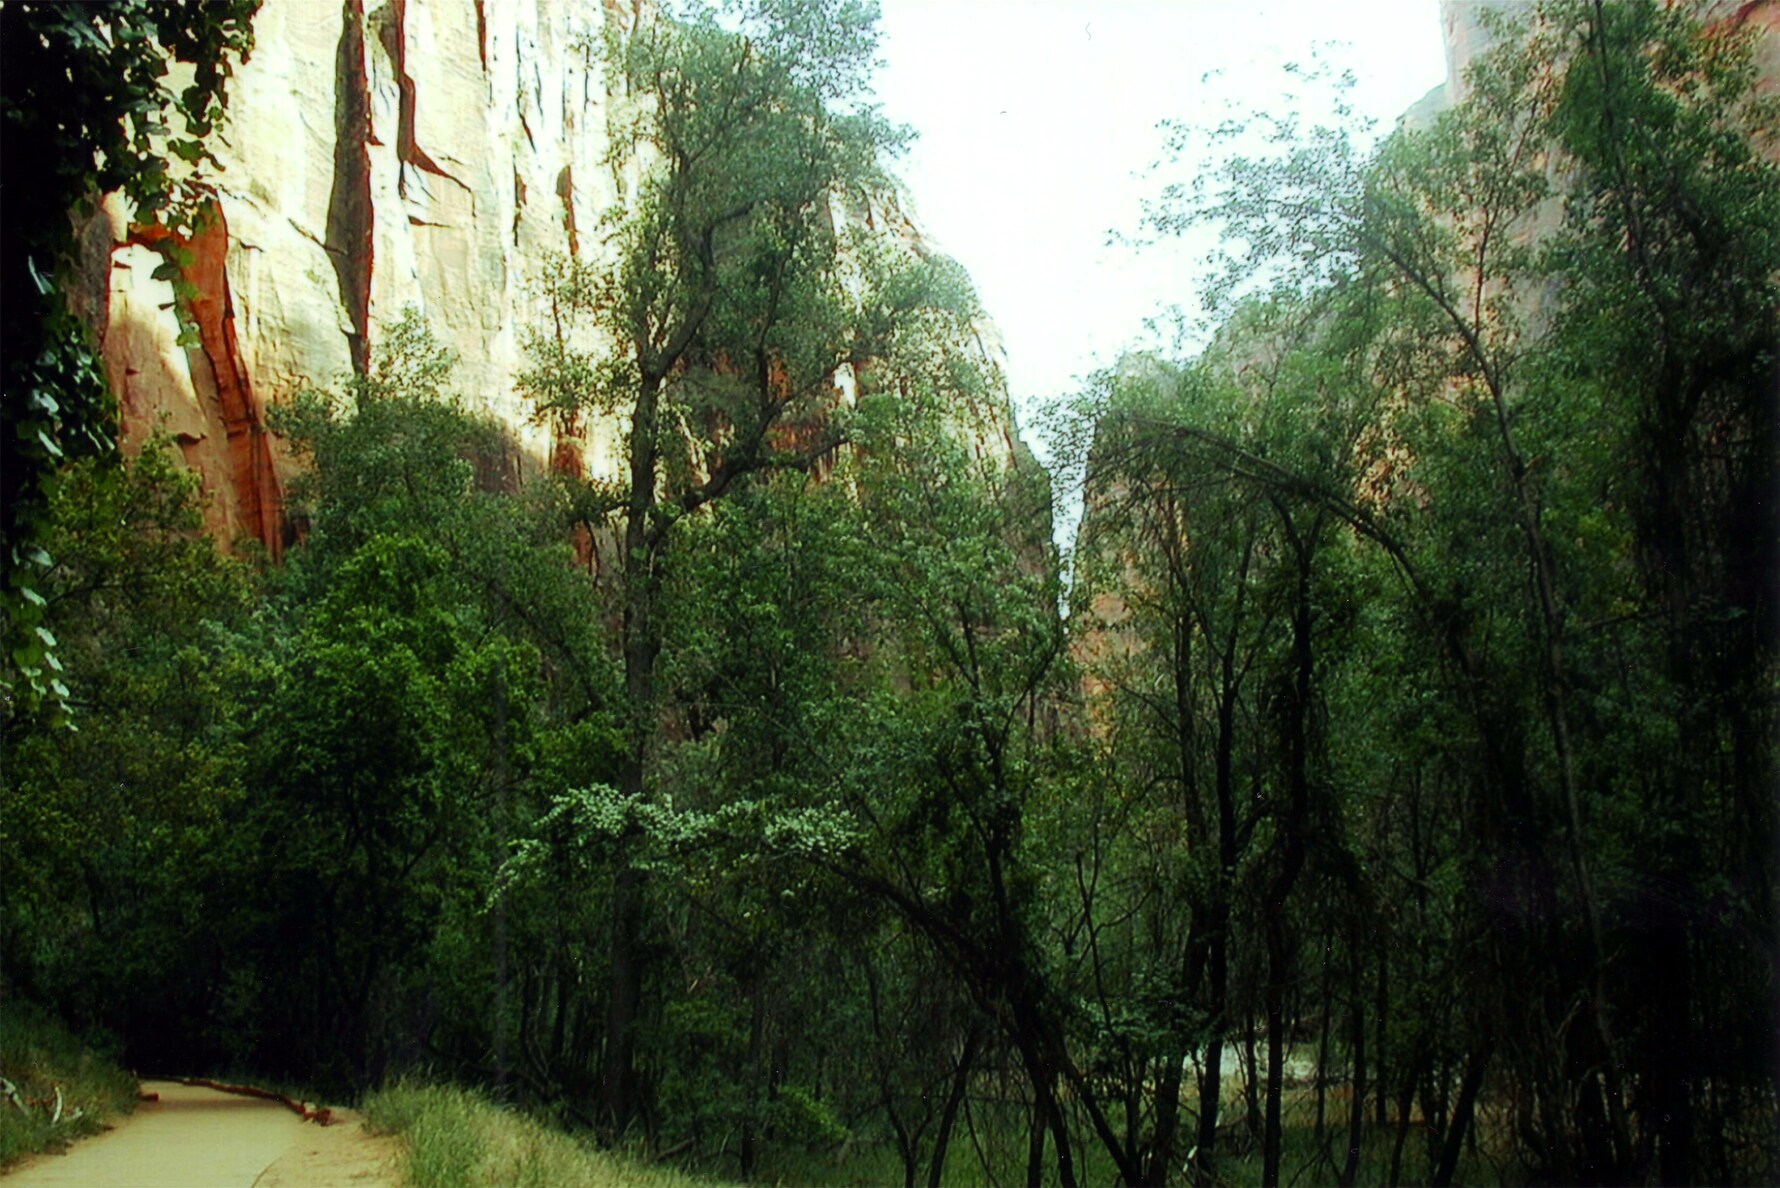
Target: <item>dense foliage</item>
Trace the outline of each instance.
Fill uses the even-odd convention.
[[[566,1167],[572,1155],[479,1098],[724,1175],[812,1182],[1756,1182],[1780,1175],[1775,847],[1776,361],[1780,356],[1780,148],[1743,39],[1655,3],[1548,3],[1501,30],[1448,111],[1363,153],[1345,132],[1298,128],[1154,207],[1161,232],[1211,219],[1230,232],[1224,324],[1195,359],[1131,358],[1093,387],[1079,434],[1088,505],[1067,592],[1050,541],[1049,482],[999,438],[1006,400],[977,343],[975,298],[956,267],[867,227],[890,130],[859,99],[872,45],[869,15],[840,0],[767,1],[724,16],[693,9],[600,47],[630,96],[611,117],[641,179],[605,228],[606,268],[566,259],[541,281],[553,318],[531,330],[524,392],[563,443],[616,424],[623,472],[589,477],[571,448],[543,475],[453,394],[451,353],[410,313],[359,377],[281,409],[277,428],[307,468],[291,509],[304,537],[279,569],[227,559],[199,534],[201,489],[157,441],[124,467],[81,462],[49,483],[41,622],[59,638],[78,734],[33,710],[6,721],[0,769],[0,968],[6,990],[115,1033],[142,1067],[232,1070],[383,1093],[435,1167]],[[472,1094],[403,1088],[408,1072],[467,1083]]]
[[[1774,759],[1776,398],[1780,398],[1780,180],[1773,103],[1755,93],[1749,43],[1733,29],[1703,30],[1680,6],[1551,3],[1493,29],[1499,43],[1468,71],[1465,99],[1425,128],[1401,129],[1368,158],[1337,130],[1287,136],[1154,208],[1160,230],[1216,220],[1232,240],[1223,292],[1243,294],[1214,347],[1185,367],[1134,364],[1106,382],[1088,532],[1109,664],[1100,703],[1124,782],[1162,794],[1190,821],[1182,940],[1183,990],[1213,1040],[1258,1008],[1271,1043],[1262,1137],[1273,1181],[1280,1138],[1280,1036],[1316,1029],[1320,1088],[1335,1058],[1348,1094],[1348,1158],[1331,1158],[1326,1174],[1353,1180],[1369,1091],[1397,1128],[1389,1175],[1449,1182],[1473,1128],[1528,1175],[1560,1183],[1729,1181],[1772,1173],[1776,1012]],[[1413,1118],[1427,1127],[1427,1171],[1404,1165],[1403,1142]],[[1218,1144],[1204,1110],[1196,1163],[1209,1178]],[[1259,984],[1231,1000],[1231,944]],[[1202,1101],[1220,1084],[1215,1055],[1201,1071]]]

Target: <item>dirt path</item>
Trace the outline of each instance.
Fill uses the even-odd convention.
[[[394,1139],[366,1134],[356,1114],[338,1110],[336,1124],[326,1128],[304,1121],[278,1103],[167,1082],[143,1082],[142,1091],[159,1095],[159,1101],[141,1103],[134,1115],[109,1132],[78,1142],[64,1155],[39,1156],[5,1175],[6,1188],[326,1188],[400,1188],[399,1145]]]

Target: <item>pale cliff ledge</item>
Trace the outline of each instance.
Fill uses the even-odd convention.
[[[584,474],[619,473],[618,426],[595,421],[569,440],[554,443],[515,391],[524,326],[543,317],[529,284],[552,254],[597,251],[589,231],[635,181],[635,168],[607,164],[609,91],[596,46],[609,23],[629,28],[642,0],[591,5],[560,0],[267,0],[255,23],[256,48],[230,87],[230,121],[212,147],[222,164],[216,217],[189,245],[198,346],[180,346],[171,285],[152,276],[162,258],[113,204],[87,228],[89,266],[75,300],[99,330],[108,377],[119,400],[127,449],[164,422],[210,492],[209,527],[220,539],[255,538],[277,555],[287,541],[282,495],[294,464],[266,429],[266,409],[309,386],[330,386],[362,367],[383,333],[412,305],[459,359],[455,384],[469,403],[506,423],[529,466],[574,462]],[[894,238],[923,251],[924,239],[894,192],[870,202],[868,217]],[[1017,437],[1004,401],[980,429],[982,448],[1018,454]],[[978,346],[997,365],[997,336],[985,325]]]

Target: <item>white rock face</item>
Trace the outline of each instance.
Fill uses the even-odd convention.
[[[547,431],[532,423],[512,381],[521,364],[520,330],[536,313],[529,286],[543,262],[562,251],[590,252],[590,231],[617,197],[619,180],[605,163],[607,90],[598,58],[604,24],[631,18],[621,5],[542,0],[268,0],[256,20],[256,50],[232,81],[229,123],[218,142],[220,221],[190,244],[199,258],[187,275],[200,289],[201,347],[179,347],[170,285],[150,276],[159,261],[115,207],[109,208],[110,276],[95,316],[129,444],[136,444],[163,419],[213,494],[210,527],[226,539],[245,533],[282,547],[281,492],[292,467],[264,430],[266,409],[306,387],[333,385],[359,365],[410,304],[458,356],[457,388],[511,426],[529,456],[542,460],[550,450]],[[587,463],[610,471],[617,454],[610,426],[589,426]]]

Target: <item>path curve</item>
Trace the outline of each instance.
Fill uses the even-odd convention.
[[[326,1128],[303,1121],[281,1103],[164,1081],[146,1081],[141,1086],[143,1094],[158,1094],[159,1100],[141,1102],[134,1114],[103,1134],[77,1142],[65,1154],[37,1156],[4,1175],[7,1188],[401,1188],[400,1146],[396,1139],[369,1134],[351,1111],[335,1111],[336,1124]]]

